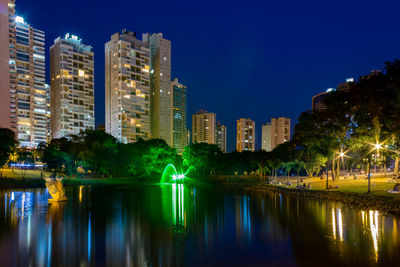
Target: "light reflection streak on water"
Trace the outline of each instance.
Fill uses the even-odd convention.
[[[365,226],[365,212],[363,211],[361,211],[362,221],[363,226]]]
[[[42,190],[38,193],[26,192],[24,202],[23,192],[15,190],[14,201],[11,201],[11,191],[2,195],[8,197],[5,201],[8,212],[8,220],[15,219],[15,223],[20,227],[19,235],[21,239],[18,243],[19,254],[25,256],[26,264],[28,259],[32,261],[33,266],[50,266],[59,263],[67,265],[68,261],[77,257],[83,257],[80,262],[84,265],[87,259],[89,264],[97,262],[97,238],[96,209],[90,214],[90,208],[84,211],[88,213],[77,212],[75,216],[81,215],[82,228],[76,229],[75,220],[70,220],[62,214],[50,210],[50,206],[56,207],[54,203],[44,210],[50,217],[45,224],[44,213],[38,212],[42,205],[47,206],[46,190]],[[383,263],[388,252],[392,258],[393,251],[387,251],[388,248],[399,248],[399,238],[397,231],[399,221],[389,216],[384,217],[376,211],[363,211],[346,207],[340,207],[332,202],[322,208],[315,209],[312,214],[319,218],[323,210],[323,220],[318,222],[323,230],[324,239],[330,237],[325,235],[331,233],[334,240],[331,252],[338,252],[338,259],[367,257],[369,261]],[[105,240],[104,247],[111,251],[105,258],[105,262],[109,263],[122,261],[122,257],[114,256],[125,249],[125,266],[146,260],[147,251],[143,251],[139,254],[140,246],[145,243],[140,235],[145,232],[138,226],[132,226],[137,220],[133,219],[125,224],[117,225],[116,229],[120,229],[118,233],[126,237],[125,230],[129,227],[138,227],[138,232],[133,233],[130,239],[116,240]],[[236,209],[236,215],[237,239],[241,246],[246,246],[259,238],[259,228],[257,219],[252,214],[260,215],[261,211],[252,205],[252,198],[248,196],[236,196],[237,203],[231,207]],[[186,215],[188,220],[187,236],[191,234],[194,215],[192,207],[196,202],[189,198],[196,193],[190,194],[190,188],[186,188],[186,198],[183,184],[171,185],[173,189],[167,188],[166,203],[169,216],[165,218],[165,226],[170,227],[171,218],[171,199],[173,204],[176,225],[182,224],[186,226]],[[206,240],[206,243],[200,242],[209,252],[208,246],[214,247],[218,240],[214,242],[215,229],[219,232],[225,229],[212,227],[224,220],[222,212],[220,217],[204,214],[205,219],[200,220],[203,226],[198,232],[202,234],[196,238]],[[79,244],[75,249],[74,255],[62,251],[72,243]],[[280,198],[275,195],[270,202],[265,201],[263,209],[273,206],[273,199],[279,204]],[[82,206],[76,201],[71,201],[67,204],[83,210],[87,205]],[[290,202],[293,214],[297,214],[295,203],[299,204],[299,199]],[[75,233],[76,239],[70,240],[71,229]],[[276,206],[275,213],[280,214],[280,207]],[[74,189],[75,197],[79,191],[79,187]],[[265,221],[272,216],[266,212]],[[308,235],[311,231],[300,237],[312,238]],[[113,218],[124,216],[118,213]],[[111,229],[111,234],[116,234],[115,229]],[[167,252],[161,256],[169,257]],[[65,237],[65,243],[59,241]],[[361,247],[359,242],[366,242]],[[156,260],[165,263],[160,258]],[[198,191],[201,198],[202,191]],[[86,196],[84,202],[89,201]],[[137,257],[136,262],[132,257]],[[331,220],[332,226],[328,225]],[[171,190],[174,192],[171,197]],[[91,214],[95,214],[92,219]],[[87,249],[87,254],[83,252]],[[61,227],[65,222],[65,226]],[[116,247],[113,251],[112,247]],[[362,251],[363,255],[359,255]]]
[[[378,239],[379,235],[378,231],[379,227],[378,222],[378,211],[373,212],[375,211],[370,210],[369,213],[370,225],[370,229],[374,247],[375,256],[376,262],[378,259]]]
[[[25,191],[22,196],[22,203],[21,214],[22,214],[21,218],[22,222],[24,217],[24,213],[25,199]]]
[[[180,184],[181,188],[181,214],[182,212],[181,217],[181,225],[186,226],[185,222],[184,207],[184,185],[182,184]]]
[[[31,238],[31,217],[32,217],[30,213],[28,216],[28,224],[27,228],[28,226],[27,233],[27,241],[28,249],[30,248]]]
[[[172,201],[173,217],[173,225],[176,225],[176,184],[172,184]]]
[[[181,196],[181,184],[179,184],[178,187],[178,224],[181,225],[181,201],[182,203]]]
[[[47,266],[51,266],[51,258],[52,242],[52,226],[51,215],[50,217],[48,229],[48,242],[47,259]]]
[[[338,210],[338,223],[339,231],[340,241],[343,241],[343,228],[342,215],[340,207]]]
[[[184,199],[184,185],[182,184],[172,184],[172,200],[173,220],[173,225],[180,226],[186,226],[185,210]]]
[[[79,202],[82,202],[82,194],[83,186],[80,186],[79,189]]]
[[[91,226],[91,214],[89,211],[88,231],[88,260],[89,264],[91,260],[91,229],[92,231]]]
[[[336,222],[335,215],[335,211],[333,207],[332,210],[332,226],[333,236],[335,240],[336,238],[336,224],[335,220]]]

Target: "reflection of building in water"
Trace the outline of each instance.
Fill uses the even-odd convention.
[[[250,212],[250,201],[249,196],[238,196],[236,199],[236,213],[235,211],[236,217],[236,239],[239,241],[247,240],[245,241],[251,241],[252,237],[251,217]]]
[[[1,206],[0,213],[4,218],[4,222],[13,227],[17,227],[17,231],[13,231],[16,242],[12,244],[12,248],[16,250],[11,257],[7,251],[0,250],[0,257],[2,260],[2,264],[12,257],[12,261],[17,263],[18,266],[88,266],[90,261],[91,239],[91,230],[90,219],[84,214],[74,213],[66,219],[64,215],[67,203],[53,203],[48,205],[49,194],[47,189],[36,189],[34,190],[0,192],[0,198],[4,198],[4,205]]]
[[[225,194],[215,194],[211,196],[209,189],[195,189],[191,187],[176,185],[174,194],[172,184],[161,189],[153,188],[147,191],[142,188],[113,190],[105,189],[82,190],[78,187],[67,189],[69,202],[47,205],[47,190],[3,191],[0,195],[0,246],[7,249],[0,250],[1,266],[90,266],[94,265],[107,266],[174,266],[187,265],[206,258],[214,260],[222,254],[227,255],[234,264],[241,264],[235,260],[241,257],[233,253],[242,249],[254,249],[255,258],[260,257],[260,253],[272,262],[274,255],[283,258],[287,257],[288,263],[304,265],[311,259],[333,260],[329,263],[347,263],[361,260],[359,266],[369,266],[377,260],[379,265],[396,261],[400,250],[399,220],[390,216],[386,216],[374,211],[361,211],[330,202],[300,199],[278,194],[264,194],[244,196]],[[185,232],[177,232],[174,222],[185,226]],[[298,262],[291,262],[294,253]],[[323,250],[327,255],[318,255]],[[164,217],[164,211],[169,215]]]

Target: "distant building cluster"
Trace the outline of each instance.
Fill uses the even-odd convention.
[[[50,85],[46,84],[45,65],[45,32],[32,27],[23,17],[16,15],[15,0],[0,0],[0,96],[0,127],[13,129],[21,147],[34,148],[41,143],[47,143],[53,138],[69,137],[95,128],[95,57],[92,46],[75,35],[67,33],[56,38],[50,49]],[[105,124],[97,129],[102,129],[123,143],[135,142],[141,139],[161,138],[181,155],[186,146],[192,143],[205,143],[218,145],[222,152],[227,152],[227,127],[216,119],[216,114],[201,110],[192,116],[192,132],[187,128],[187,87],[178,80],[171,77],[171,41],[164,38],[163,33],[145,33],[140,37],[134,32],[125,29],[110,36],[109,41],[105,43]],[[262,127],[262,149],[270,151],[280,144],[290,139],[290,118],[277,118]],[[237,151],[255,151],[256,145],[255,122],[250,119],[242,118],[237,121],[237,134],[236,147]],[[323,109],[323,99],[325,92],[313,98],[313,109]]]
[[[326,105],[324,102],[327,96],[332,92],[337,91],[335,90],[342,91],[348,91],[351,87],[351,86],[354,82],[354,78],[349,78],[344,82],[339,84],[337,89],[335,88],[330,88],[328,89],[324,92],[319,93],[316,95],[312,97],[312,110],[315,111],[322,111],[326,110]]]
[[[192,117],[192,143],[200,143],[217,144],[221,151],[225,153],[227,151],[226,146],[226,140],[227,128],[218,121],[216,119],[216,114],[202,110],[197,112]]]
[[[281,117],[277,118],[272,118],[270,122],[263,125],[262,128],[262,150],[269,152],[275,149],[279,145],[284,143],[290,141],[291,131],[290,132],[291,124],[291,120],[286,117]]]
[[[15,0],[0,0],[0,80],[0,127],[9,128],[15,132],[21,147],[36,148],[41,142],[48,142],[53,138],[60,138],[78,134],[89,129],[95,129],[95,115],[94,54],[91,46],[85,43],[77,36],[68,33],[55,39],[50,49],[50,86],[45,83],[45,33],[29,25],[24,18],[16,15]],[[162,33],[145,33],[140,40],[134,32],[123,30],[119,33],[113,34],[105,45],[105,130],[123,143],[134,142],[139,139],[162,138],[180,154],[189,142],[189,132],[187,128],[186,86],[171,77],[171,41],[164,38]]]

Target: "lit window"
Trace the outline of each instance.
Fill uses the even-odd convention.
[[[78,70],[78,73],[79,77],[85,77],[85,73],[84,70]]]

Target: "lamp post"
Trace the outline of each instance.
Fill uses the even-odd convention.
[[[343,162],[345,154],[343,151],[339,151],[341,152],[338,152],[339,158],[338,157],[337,168],[337,177],[339,181],[340,178],[340,160],[342,160]]]
[[[368,193],[372,192],[371,191],[371,170],[370,172],[371,166],[371,157],[369,154],[368,163]],[[378,155],[379,155],[379,151],[382,147],[382,146],[378,141],[374,146],[373,150],[376,150]]]

